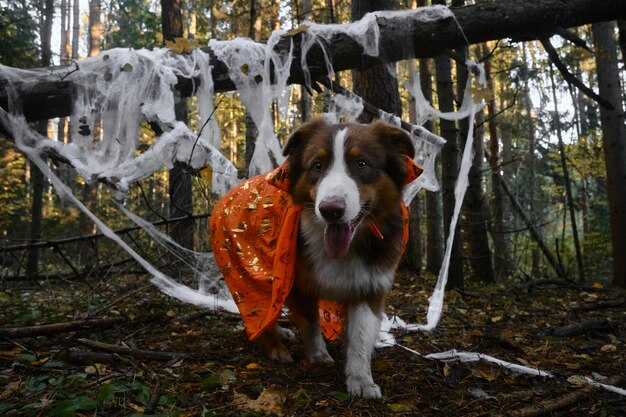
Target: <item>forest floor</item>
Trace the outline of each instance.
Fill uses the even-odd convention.
[[[140,415],[190,416],[309,415],[313,416],[402,415],[439,416],[626,416],[626,396],[584,384],[581,377],[590,377],[626,389],[626,292],[599,288],[538,287],[514,282],[487,287],[472,283],[462,290],[447,292],[444,316],[436,331],[429,333],[395,333],[398,343],[423,354],[451,350],[477,352],[553,373],[553,378],[516,374],[503,367],[482,361],[462,364],[429,360],[396,346],[376,350],[372,366],[374,378],[383,390],[383,400],[364,400],[347,395],[342,371],[345,361],[342,341],[329,343],[329,351],[336,361],[335,366],[310,366],[304,361],[300,342],[291,345],[295,363],[287,365],[272,362],[247,341],[238,316],[229,313],[207,311],[172,300],[148,284],[145,276],[109,277],[98,283],[46,283],[27,290],[0,290],[0,416],[117,416]],[[396,314],[408,322],[424,323],[428,299],[436,278],[401,274],[388,301],[388,313]],[[71,331],[57,327],[40,336],[26,334],[26,326],[86,319],[94,320],[87,329]]]

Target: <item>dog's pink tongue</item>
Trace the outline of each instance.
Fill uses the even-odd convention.
[[[350,247],[352,231],[348,223],[331,223],[326,226],[324,235],[325,241],[325,249],[328,256],[335,259],[344,257],[347,253]]]

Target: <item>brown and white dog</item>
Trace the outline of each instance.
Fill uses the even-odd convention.
[[[381,391],[371,376],[371,357],[378,338],[386,293],[390,290],[406,239],[406,209],[402,202],[402,191],[412,168],[417,176],[420,169],[411,164],[415,151],[409,136],[402,130],[379,121],[369,124],[329,124],[321,119],[304,124],[291,135],[284,149],[286,157],[287,193],[295,205],[301,206],[297,235],[297,248],[294,282],[283,303],[288,307],[302,339],[308,361],[312,363],[333,363],[322,337],[318,309],[319,300],[332,300],[343,307],[345,340],[347,349],[346,367],[347,389],[350,394],[370,398],[381,398]],[[292,361],[291,356],[283,341],[287,331],[274,324],[263,331],[258,340],[272,358],[282,361]]]

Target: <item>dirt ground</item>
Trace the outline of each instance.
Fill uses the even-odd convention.
[[[546,282],[539,286],[513,282],[487,287],[472,283],[461,291],[448,291],[443,319],[433,333],[396,332],[397,343],[423,354],[455,350],[477,352],[553,373],[552,378],[516,374],[503,367],[482,361],[462,364],[429,360],[396,346],[376,350],[372,365],[374,378],[383,390],[383,400],[364,400],[347,395],[342,371],[345,361],[342,341],[329,343],[329,351],[336,361],[334,366],[312,367],[303,360],[302,347],[297,341],[291,347],[296,363],[288,365],[273,363],[246,340],[239,318],[233,314],[203,310],[172,300],[147,283],[146,276],[107,277],[98,283],[42,283],[28,289],[0,291],[0,416],[124,416],[133,415],[200,416],[308,415],[315,416],[408,415],[431,416],[626,416],[626,396],[586,385],[581,377],[589,377],[626,389],[626,292],[599,288],[574,288]],[[387,313],[396,314],[408,322],[423,323],[435,278],[401,274],[388,301]],[[45,335],[28,334],[28,326],[84,320],[93,320],[80,329],[52,327]]]

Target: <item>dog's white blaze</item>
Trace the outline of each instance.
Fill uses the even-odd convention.
[[[319,185],[315,205],[315,212],[319,219],[323,220],[319,207],[320,203],[325,199],[331,197],[338,197],[344,199],[346,206],[345,213],[340,222],[348,222],[356,218],[361,209],[360,204],[360,197],[358,187],[354,179],[350,176],[346,166],[345,155],[345,145],[347,129],[341,129],[333,138],[333,152],[334,158],[329,169]]]

